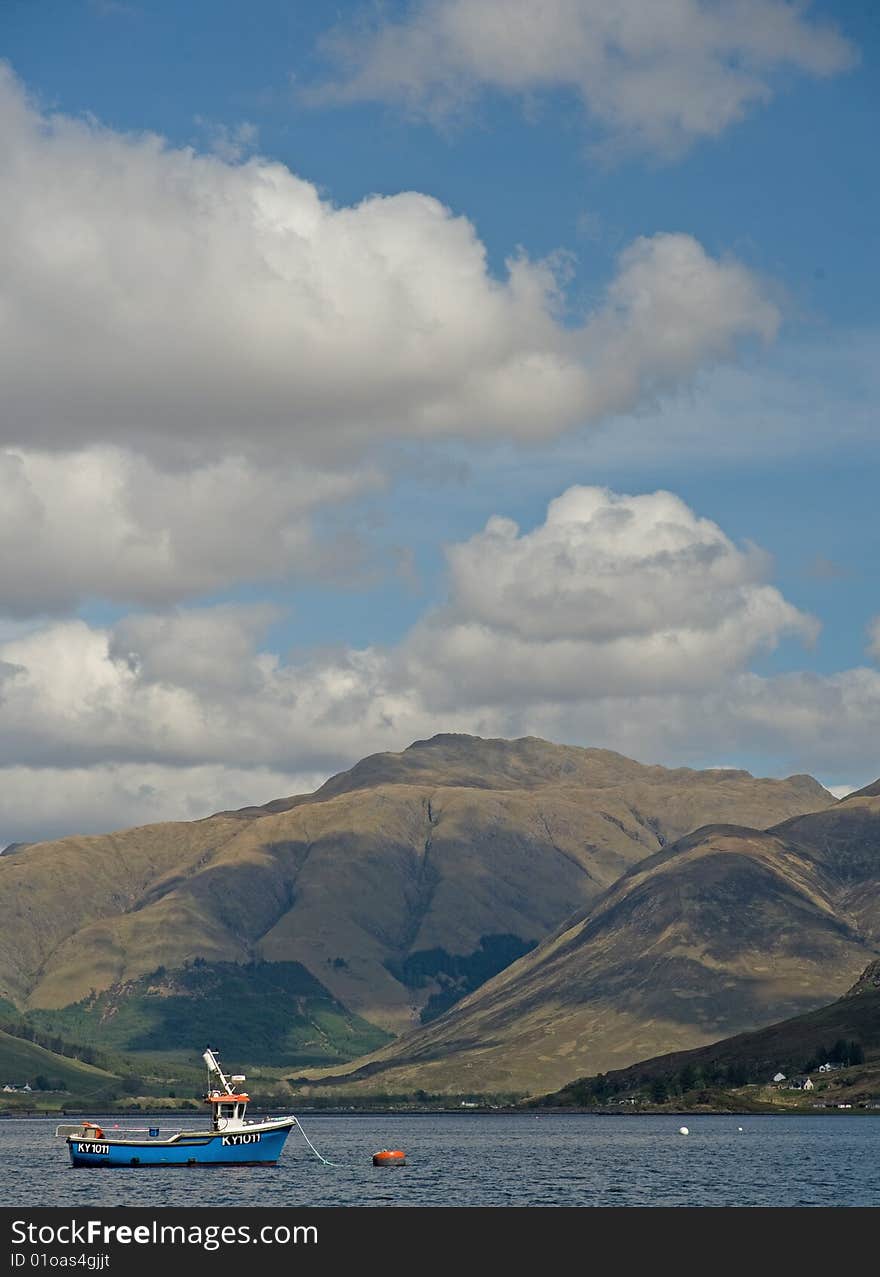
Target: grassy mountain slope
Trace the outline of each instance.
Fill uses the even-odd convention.
[[[194,1052],[222,1035],[224,1052],[240,1066],[254,1063],[316,1065],[348,1060],[381,1046],[389,1035],[347,1012],[301,964],[291,962],[238,964],[197,962],[190,967],[170,972],[164,969],[57,1011],[32,1011],[29,1018],[41,1028],[73,1038],[98,1040],[103,1047],[127,1053],[131,1062],[141,1052],[153,1059],[172,1052]]]
[[[668,1054],[639,1062],[601,1078],[582,1078],[544,1099],[548,1105],[589,1104],[598,1095],[624,1095],[635,1092],[650,1093],[651,1083],[658,1079],[672,1085],[684,1076],[710,1086],[719,1082],[738,1085],[768,1083],[779,1071],[790,1077],[812,1066],[813,1083],[825,1082],[833,1092],[855,1088],[880,1095],[880,962],[872,962],[848,993],[829,1005],[753,1032],[740,1034],[691,1051]],[[836,1043],[856,1043],[864,1060],[842,1072],[837,1070],[823,1078],[815,1068],[833,1055]]]
[[[639,863],[606,893],[538,947],[465,999],[437,1022],[394,1043],[343,1077],[322,1079],[347,1090],[510,1091],[537,1092],[587,1073],[604,1072],[659,1053],[688,1048],[815,1008],[840,995],[880,949],[880,796],[854,796],[828,810],[784,822],[768,831],[726,826],[705,827]]]
[[[410,1028],[428,1003],[452,999],[515,952],[522,952],[556,927],[575,908],[586,907],[634,864],[708,819],[745,819],[763,826],[834,802],[810,777],[760,781],[743,772],[671,770],[639,764],[607,751],[556,746],[540,740],[490,741],[443,735],[396,754],[372,756],[312,794],[186,824],[155,825],[97,838],[78,837],[20,848],[0,859],[0,993],[24,1008],[60,1009],[136,983],[162,967],[181,973],[198,958],[209,964],[263,961],[301,964],[353,1014],[393,1032]],[[332,1048],[343,1056],[344,1033]]]
[[[33,1088],[40,1076],[53,1083],[61,1082],[64,1089],[79,1096],[88,1096],[106,1089],[118,1080],[116,1076],[104,1070],[53,1052],[41,1046],[0,1030],[0,1086],[8,1084],[23,1086],[27,1081]],[[35,1104],[39,1103],[40,1092],[35,1091],[30,1100]],[[0,1091],[0,1105],[6,1098]]]
[[[160,895],[190,875],[197,874],[229,839],[241,831],[242,821],[234,816],[223,816],[204,821],[155,825],[98,837],[71,837],[49,843],[22,846],[0,857],[0,996],[22,1005],[41,978],[45,965],[69,937],[105,918],[112,918],[141,907],[152,891]],[[106,970],[102,953],[97,949],[89,958],[89,973],[96,986],[114,975],[112,966]],[[67,976],[68,984],[77,987],[77,973]],[[161,934],[153,937],[153,949],[161,948]],[[157,956],[152,967],[162,960]]]

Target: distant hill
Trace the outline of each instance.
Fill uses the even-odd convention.
[[[698,1049],[659,1056],[597,1078],[579,1079],[544,1100],[549,1105],[579,1105],[595,1101],[596,1096],[626,1095],[637,1090],[650,1095],[651,1084],[658,1079],[673,1086],[684,1078],[692,1084],[738,1086],[769,1082],[780,1071],[788,1078],[809,1070],[815,1084],[824,1081],[831,1086],[844,1080],[847,1089],[868,1090],[880,1098],[880,960],[871,963],[850,991],[830,1005],[750,1033],[737,1035]],[[862,1057],[842,1075],[837,1069],[823,1079],[817,1067],[831,1059],[844,1066],[855,1055]]]
[[[348,1012],[301,964],[288,962],[196,963],[170,972],[161,967],[151,975],[119,985],[60,1010],[31,1010],[28,1019],[40,1028],[77,1040],[99,1040],[104,1047],[120,1052],[148,1053],[152,1060],[169,1053],[189,1052],[196,1064],[202,1047],[222,1035],[224,1055],[239,1060],[255,1060],[268,1065],[291,1061],[319,1065],[348,1060],[373,1050],[387,1041],[390,1035]]]
[[[22,1087],[27,1082],[33,1089],[30,1100],[36,1107],[41,1101],[41,1092],[37,1088],[42,1081],[75,1095],[88,1097],[110,1089],[118,1080],[117,1076],[105,1070],[56,1053],[41,1046],[0,1030],[0,1107],[17,1099],[3,1094],[2,1087],[8,1084]]]
[[[77,836],[19,847],[0,858],[0,996],[33,1013],[63,1012],[81,1026],[84,1014],[98,1044],[115,1037],[108,1009],[133,998],[148,1020],[155,1014],[156,971],[196,1008],[198,999],[184,975],[197,962],[218,972],[227,964],[300,964],[341,1010],[290,1050],[287,1059],[304,1065],[319,1038],[324,1058],[350,1059],[365,1048],[362,1022],[395,1034],[441,1012],[538,943],[576,909],[587,908],[633,866],[706,821],[738,820],[760,827],[835,804],[829,793],[808,776],[766,781],[740,771],[648,767],[608,751],[559,746],[535,738],[507,741],[447,735],[416,743],[400,754],[375,754],[315,792],[194,822],[164,823],[97,837]]]
[[[344,1075],[325,1076],[318,1084],[356,1091],[507,1092],[539,1093],[586,1074],[618,1069],[661,1052],[684,1050],[816,1008],[839,996],[880,949],[880,795],[873,787],[829,808],[783,822],[766,831],[729,825],[705,826],[636,864],[612,887],[543,942],[432,1024],[395,1042]]]

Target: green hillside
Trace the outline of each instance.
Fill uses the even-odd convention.
[[[89,1097],[112,1088],[119,1078],[104,1070],[64,1056],[0,1030],[0,1087],[7,1084],[22,1086],[28,1082],[34,1090],[29,1101],[38,1105],[42,1093],[36,1089],[41,1080],[52,1084],[51,1090],[63,1090],[77,1096]],[[20,1102],[16,1096],[4,1094],[0,1090],[0,1106]]]
[[[383,1045],[391,1036],[348,1012],[299,962],[237,964],[197,961],[187,967],[168,971],[161,967],[146,977],[120,985],[58,1011],[31,1011],[32,1022],[47,1030],[133,1056],[185,1052],[196,1058],[207,1044],[220,1042],[225,1055],[244,1065],[259,1063],[301,1067],[347,1061]]]

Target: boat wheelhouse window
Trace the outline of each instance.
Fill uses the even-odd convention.
[[[219,1116],[226,1118],[233,1118],[236,1114],[236,1105],[232,1104],[218,1104]]]

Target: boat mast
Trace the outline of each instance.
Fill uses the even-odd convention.
[[[234,1088],[231,1085],[223,1072],[218,1059],[215,1053],[211,1048],[207,1048],[202,1057],[206,1064],[209,1074],[209,1092],[211,1088],[210,1078],[212,1074],[217,1074],[225,1090],[226,1094],[231,1096],[235,1094]]]

